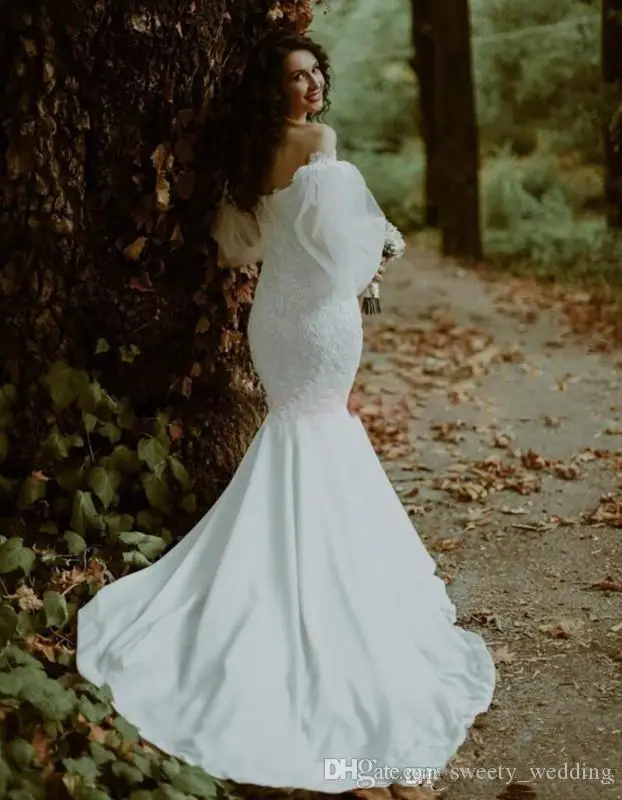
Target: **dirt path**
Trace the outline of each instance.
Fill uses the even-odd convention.
[[[470,272],[439,264],[435,256],[411,249],[408,259],[393,265],[382,289],[383,314],[367,319],[367,351],[359,382],[364,399],[361,415],[424,542],[436,557],[463,625],[481,633],[494,652],[499,667],[495,704],[474,729],[452,766],[457,770],[438,785],[445,800],[477,800],[481,798],[593,799],[622,797],[622,374],[620,356],[590,352],[589,342],[567,334],[562,319],[547,311],[526,324],[508,292],[509,283],[487,284]],[[599,508],[600,526],[588,519]]]

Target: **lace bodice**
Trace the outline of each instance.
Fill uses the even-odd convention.
[[[282,415],[316,412],[344,406],[360,361],[362,342],[361,316],[357,298],[369,284],[380,264],[385,237],[385,218],[356,167],[334,155],[317,154],[295,172],[290,185],[263,197],[256,217],[252,218],[230,207],[223,208],[213,235],[218,241],[222,256],[233,266],[262,258],[263,263],[249,323],[249,339],[254,362],[267,394],[271,410]]]

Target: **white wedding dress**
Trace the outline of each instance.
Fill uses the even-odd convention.
[[[361,421],[345,409],[362,351],[362,320],[358,299],[380,266],[386,220],[354,165],[320,153],[297,172],[289,186],[263,198],[256,221],[224,204],[213,235],[231,265],[263,260],[248,328],[253,361],[265,388],[270,410],[226,491],[193,530],[155,564],[107,585],[79,612],[77,662],[80,673],[96,685],[109,684],[116,708],[153,744],[216,777],[266,786],[342,792],[362,784],[349,771],[342,780],[325,778],[325,759],[374,759],[378,767],[443,769],[462,743],[475,716],[489,708],[495,684],[494,663],[481,637],[455,626],[455,610],[429,556],[375,454]]]

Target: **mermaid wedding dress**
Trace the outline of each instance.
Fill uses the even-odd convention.
[[[362,351],[362,321],[358,298],[379,268],[385,235],[385,219],[354,165],[320,153],[298,170],[289,186],[263,198],[256,221],[224,204],[213,235],[230,264],[264,261],[249,322],[250,349],[268,398],[269,412],[224,494],[196,526],[156,563],[104,587],[78,614],[78,671],[93,684],[110,686],[116,709],[155,745],[216,777],[244,783],[338,793],[363,785],[349,759],[371,759],[376,768],[442,770],[461,744],[475,716],[489,708],[495,685],[494,663],[481,637],[455,626],[455,610],[429,556],[375,454],[361,421],[345,409]],[[394,771],[390,780],[376,779],[375,785],[413,782],[412,774],[402,781]]]

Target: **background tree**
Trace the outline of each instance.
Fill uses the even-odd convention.
[[[601,34],[602,68],[607,110],[604,136],[605,144],[605,193],[607,222],[610,227],[622,230],[622,104],[620,92],[622,87],[622,0],[602,0],[602,21]]]
[[[434,42],[435,60],[434,175],[434,189],[439,211],[439,227],[441,232],[443,253],[448,256],[475,259],[481,258],[482,250],[480,226],[479,175],[479,139],[475,104],[471,47],[471,32],[468,0],[452,0],[446,3],[430,2],[430,23]]]
[[[1,712],[0,796],[94,800],[129,797],[139,787],[155,798],[209,796],[216,790],[206,776],[150,751],[132,749],[137,733],[115,717],[105,692],[97,692],[72,673],[75,610],[112,576],[150,563],[208,509],[226,485],[259,423],[263,406],[243,336],[257,268],[219,270],[209,230],[224,185],[219,165],[225,148],[229,99],[235,94],[249,49],[273,26],[303,29],[310,23],[312,0],[99,0],[95,3],[27,1],[0,5],[0,118],[0,427],[0,658]]]
[[[424,209],[424,221],[426,226],[435,228],[438,224],[438,209],[436,165],[437,138],[436,133],[436,58],[435,45],[431,22],[431,9],[433,0],[411,0],[411,19],[414,54],[411,60],[411,65],[417,78],[419,90],[419,112],[421,131],[425,152]]]

